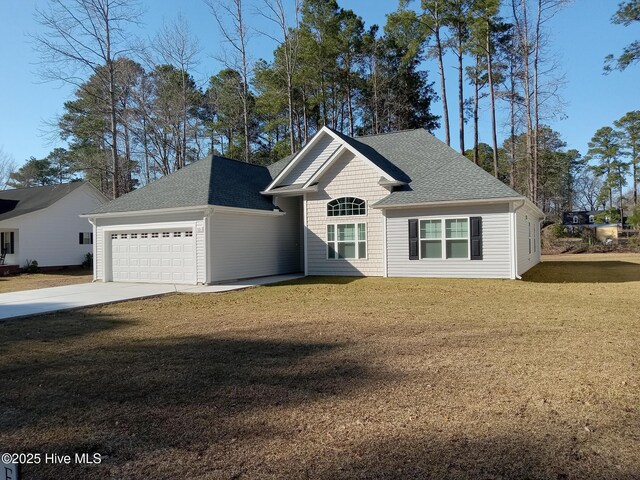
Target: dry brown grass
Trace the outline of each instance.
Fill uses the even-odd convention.
[[[640,256],[570,257],[539,265],[523,282],[482,280],[308,278],[295,284],[263,287],[220,295],[174,295],[0,324],[0,444],[5,450],[69,453],[89,451],[108,455],[99,466],[34,466],[23,469],[27,478],[127,479],[312,478],[634,479],[640,477],[640,298]]]
[[[92,274],[86,270],[72,269],[47,273],[25,274],[27,273],[14,276],[0,277],[0,293],[29,290],[92,282]]]

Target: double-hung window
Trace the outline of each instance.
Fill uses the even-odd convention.
[[[442,220],[424,220],[420,221],[420,242],[421,258],[442,258]]]
[[[468,258],[469,254],[469,239],[468,218],[464,218],[460,219],[449,219],[445,220],[446,258]]]
[[[365,223],[354,223],[350,224],[327,224],[327,257],[330,259],[365,259],[367,255],[367,235]]]
[[[469,218],[454,218],[452,219],[436,219],[420,220],[419,227],[420,249],[420,258],[425,259],[465,259],[469,258]]]

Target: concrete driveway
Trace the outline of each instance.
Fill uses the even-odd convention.
[[[111,303],[156,296],[174,292],[195,293],[218,293],[301,278],[304,275],[280,275],[227,283],[222,285],[207,285],[201,286],[185,285],[135,283],[105,283],[99,282],[38,289],[0,294],[0,321],[14,318]]]

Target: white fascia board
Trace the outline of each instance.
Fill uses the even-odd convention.
[[[303,188],[292,190],[280,191],[282,192],[276,191],[261,191],[260,193],[263,195],[267,195],[275,197],[280,196],[296,196],[302,194],[311,192],[311,193],[319,191],[317,185],[315,186],[311,186],[307,188]]]
[[[83,214],[79,216],[91,219],[102,218],[127,217],[148,215],[150,216],[171,213],[180,213],[203,212],[203,215],[208,215],[212,212],[230,212],[249,215],[264,215],[279,216],[284,215],[284,212],[277,210],[270,210],[250,209],[235,207],[218,206],[204,205],[205,206],[184,207],[149,210],[122,212],[113,212],[98,214]]]
[[[118,212],[112,212],[92,214],[81,214],[80,217],[89,218],[99,218],[124,217],[146,215],[153,215],[171,213],[189,212],[198,211],[205,211],[211,207],[210,205],[201,205],[203,206],[181,207],[176,207],[159,209]]]
[[[342,144],[324,163],[310,178],[303,186],[303,189],[308,187],[312,184],[332,165],[333,165],[343,152],[347,150],[346,146],[343,142]]]
[[[249,209],[236,207],[218,206],[213,206],[213,213],[229,213],[233,213],[241,215],[274,216],[284,216],[286,213],[278,209],[270,210]]]
[[[389,209],[402,209],[418,207],[428,207],[439,206],[458,205],[481,204],[492,204],[511,203],[515,201],[523,201],[522,197],[510,197],[506,198],[482,199],[460,200],[429,202],[425,202],[409,204],[393,205],[378,205],[380,206],[373,205],[372,208],[384,210]]]
[[[266,188],[263,193],[265,194],[269,194],[269,190],[279,183],[293,168],[313,145],[315,145],[322,136],[321,133],[331,133],[326,127],[322,127],[311,139],[292,159],[289,163],[276,177]]]

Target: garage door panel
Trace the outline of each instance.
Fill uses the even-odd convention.
[[[112,275],[113,281],[143,282],[196,283],[196,263],[194,258],[195,246],[195,239],[191,230],[182,230],[169,232],[164,231],[132,232],[120,232],[111,235],[112,241]]]

